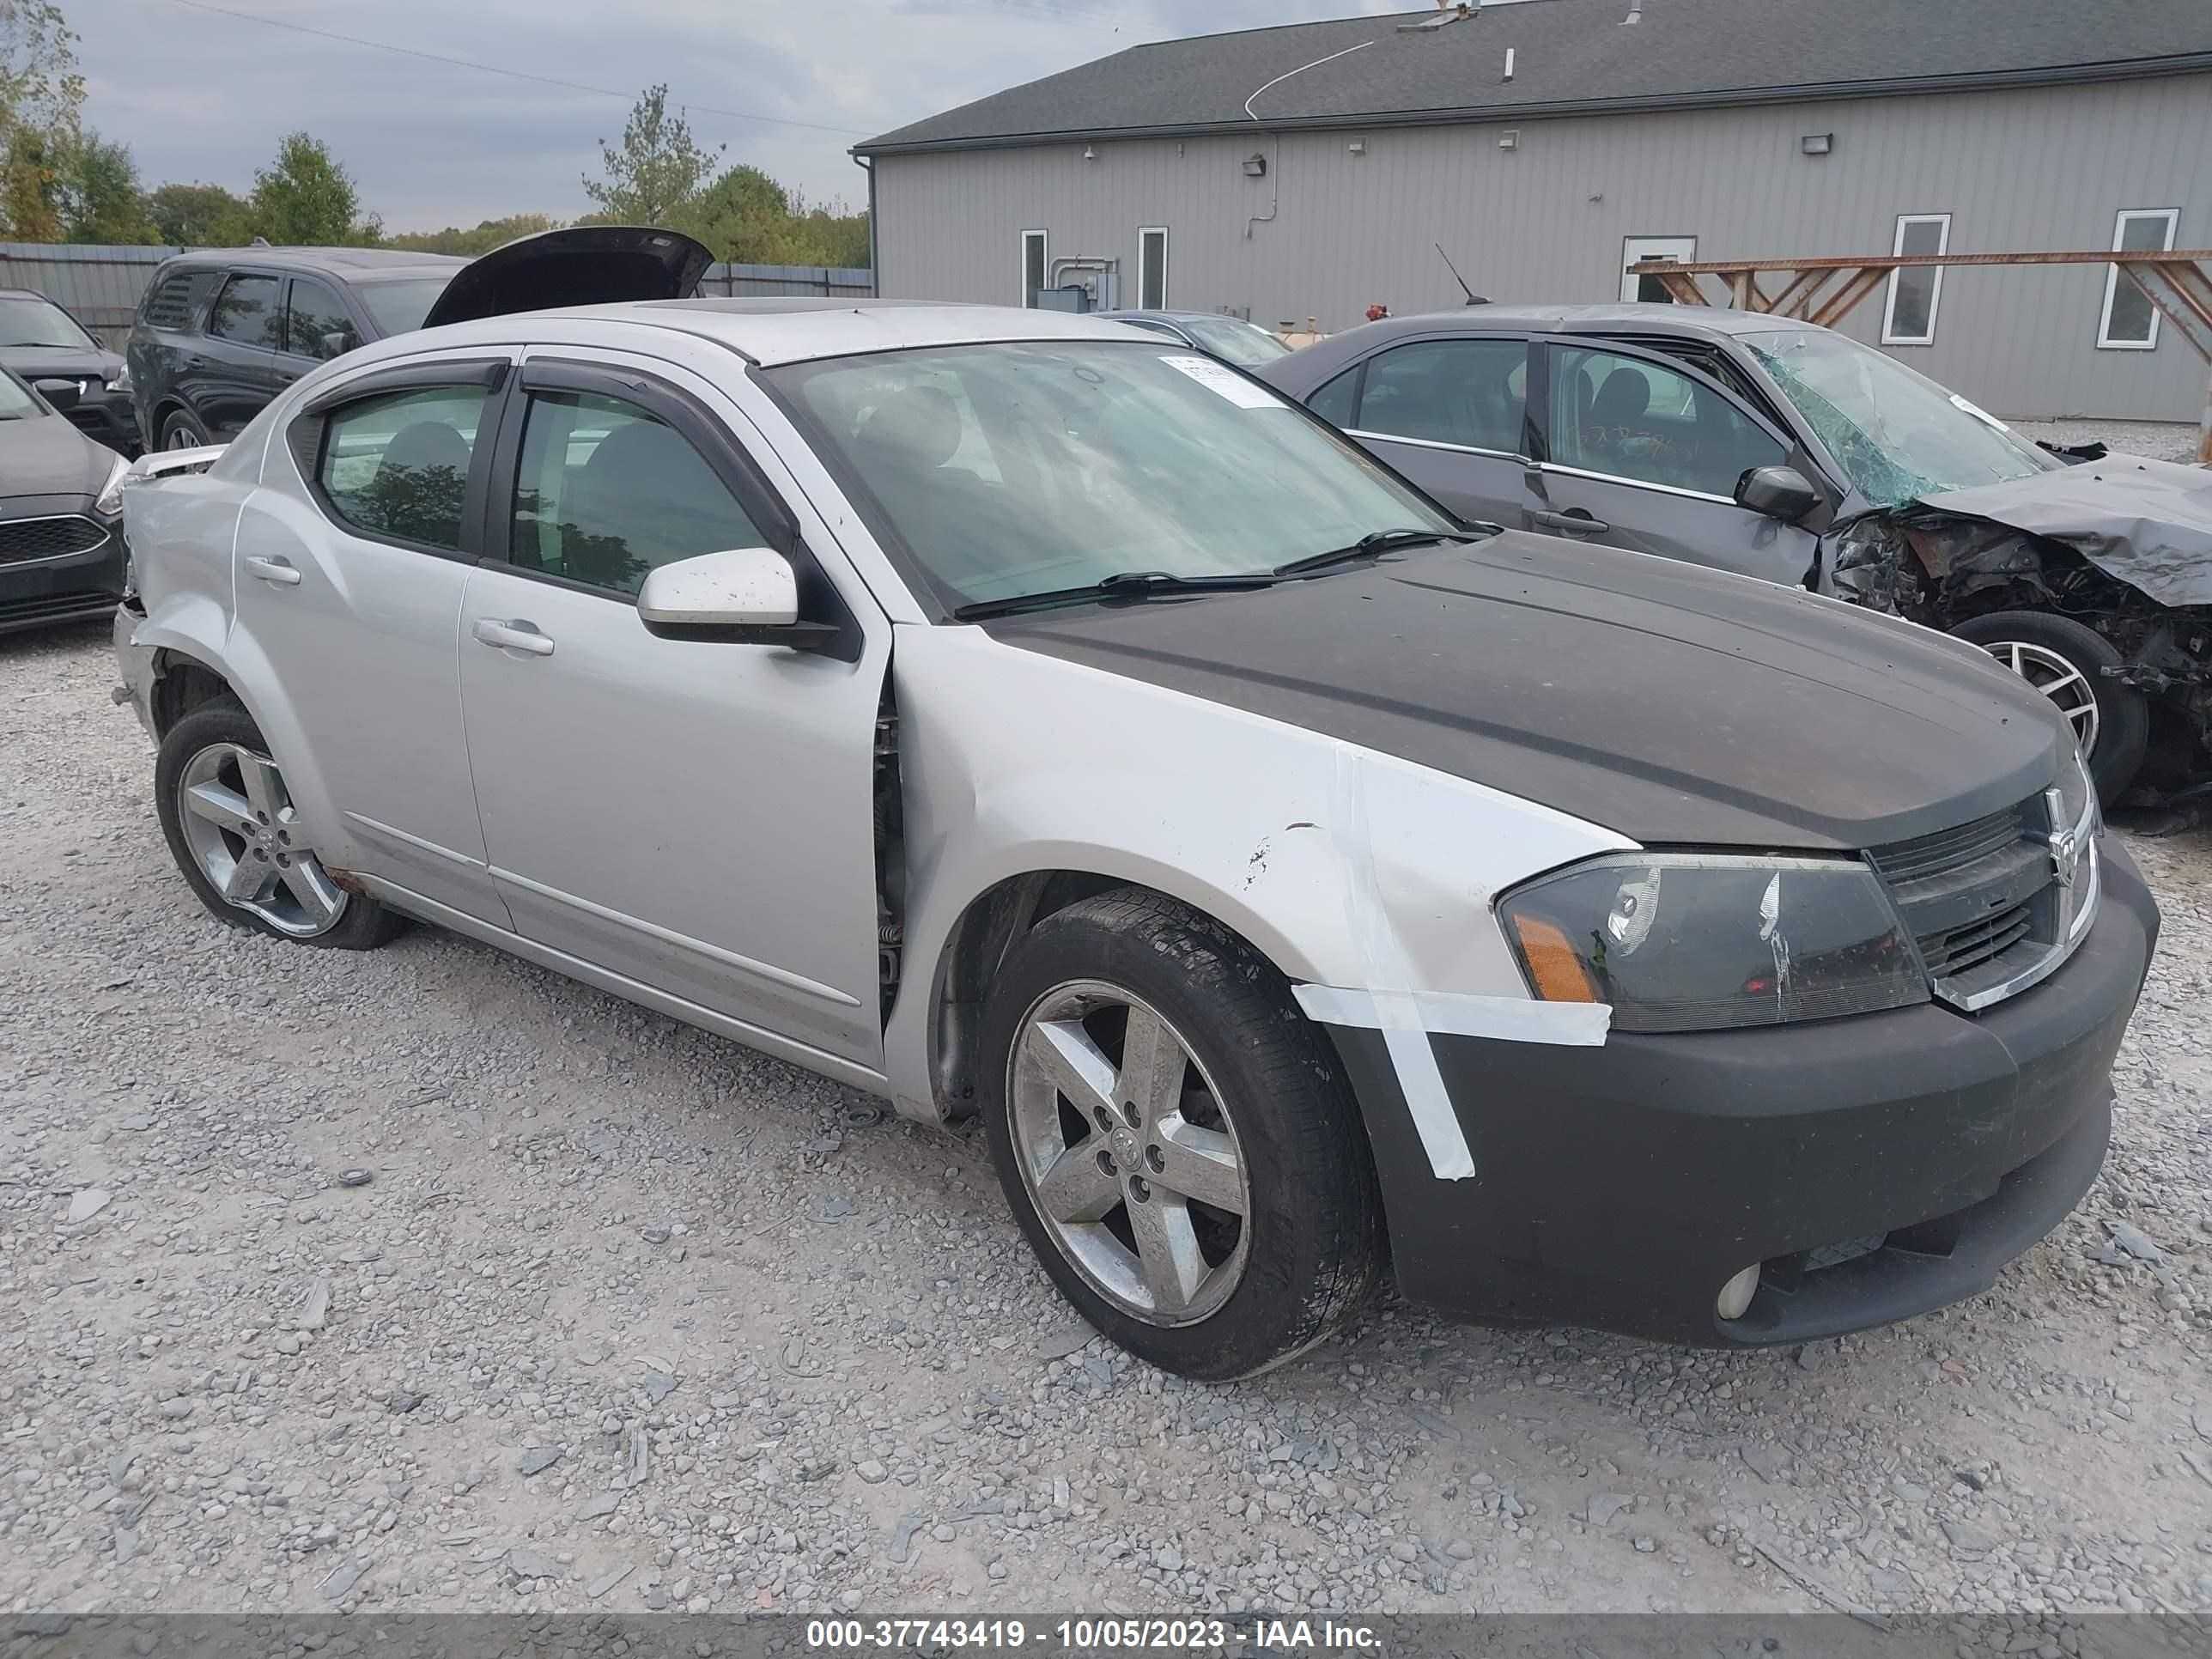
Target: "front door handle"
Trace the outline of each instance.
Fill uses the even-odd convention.
[[[473,625],[473,635],[478,641],[490,647],[515,650],[539,657],[550,656],[555,652],[555,642],[526,620],[519,619],[505,622],[490,619],[477,619]]]
[[[301,573],[287,560],[280,556],[247,556],[244,562],[249,572],[258,579],[273,585],[288,586],[299,585],[302,579]]]
[[[1598,520],[1579,508],[1567,512],[1533,511],[1530,517],[1538,525],[1569,534],[1588,535],[1605,532],[1610,530],[1609,524]]]

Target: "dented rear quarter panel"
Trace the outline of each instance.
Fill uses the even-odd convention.
[[[933,984],[957,924],[971,902],[1008,878],[1043,871],[1078,871],[1152,887],[1234,928],[1291,980],[1375,990],[1430,991],[1525,998],[1528,989],[1491,908],[1498,892],[1560,863],[1636,844],[1614,832],[1513,796],[1310,731],[1155,685],[1005,645],[975,627],[915,625],[896,629],[891,668],[899,719],[908,874],[907,973],[886,1033],[886,1073],[906,1110],[931,1115]]]

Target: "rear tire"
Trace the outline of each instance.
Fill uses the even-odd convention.
[[[2124,661],[2115,647],[2088,627],[2070,619],[2045,612],[2014,611],[1973,617],[1950,630],[1955,636],[1980,646],[2045,694],[2067,717],[2082,746],[2101,803],[2110,806],[2129,788],[2142,767],[2149,740],[2149,705],[2142,692],[2105,674]]]
[[[159,447],[165,451],[185,449],[209,446],[211,441],[203,426],[189,410],[179,410],[172,412],[163,422],[159,437]]]
[[[991,1152],[1010,1205],[1048,1274],[1087,1321],[1133,1355],[1165,1370],[1204,1382],[1246,1377],[1285,1362],[1336,1333],[1371,1296],[1386,1258],[1379,1194],[1356,1101],[1324,1034],[1297,1012],[1282,974],[1219,925],[1156,893],[1124,887],[1053,914],[1013,946],[988,995],[982,1105]],[[1182,1252],[1164,1276],[1158,1252],[1171,1237]]]
[[[200,705],[178,720],[161,740],[155,768],[156,806],[165,837],[186,882],[210,913],[225,924],[297,943],[342,951],[380,947],[404,929],[404,920],[368,896],[336,886],[314,855],[305,826],[297,819],[264,740],[242,704],[226,696]]]

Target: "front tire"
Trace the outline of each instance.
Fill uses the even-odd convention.
[[[1012,949],[990,992],[986,1011],[984,1122],[1000,1182],[1022,1228],[1056,1286],[1092,1325],[1140,1359],[1201,1382],[1248,1377],[1291,1358],[1340,1329],[1374,1291],[1385,1257],[1379,1194],[1356,1103],[1325,1036],[1297,1012],[1281,974],[1220,926],[1161,896],[1127,887],[1095,896],[1048,917]]]
[[[1971,618],[1951,630],[1955,636],[1980,646],[2051,700],[2069,721],[2086,759],[2101,803],[2111,806],[2133,782],[2143,764],[2148,744],[2149,708],[2142,692],[2105,673],[2124,665],[2118,649],[2091,629],[2069,618],[2039,611],[2003,611]]]
[[[384,945],[403,928],[403,920],[367,896],[338,887],[323,867],[261,733],[242,705],[227,696],[202,705],[179,719],[161,740],[155,767],[156,805],[165,837],[185,880],[211,914],[226,924],[299,943],[343,950],[367,950]]]

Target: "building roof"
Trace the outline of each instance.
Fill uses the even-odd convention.
[[[854,147],[856,154],[1001,147],[1054,140],[1188,135],[1267,127],[1418,125],[2106,80],[2212,69],[2212,6],[2204,0],[2132,0],[2112,5],[2054,0],[1641,0],[1641,21],[1624,27],[1632,0],[1519,0],[1427,30],[1405,27],[1436,18],[1435,9],[1242,31],[1139,46],[878,136]],[[1503,78],[1507,51],[1516,58],[1513,80]]]

